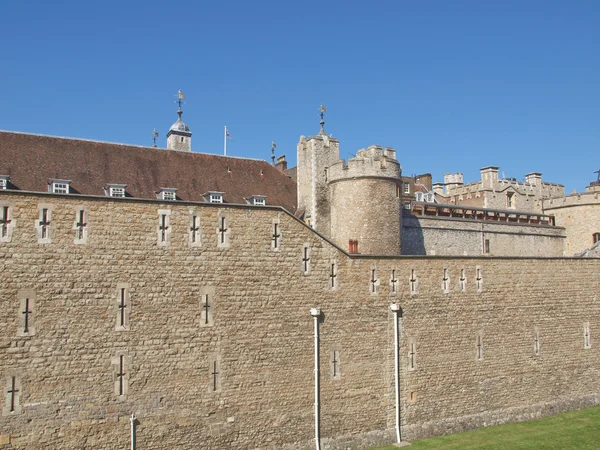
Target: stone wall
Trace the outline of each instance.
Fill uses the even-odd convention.
[[[322,433],[324,448],[360,448],[394,440],[393,317],[388,305],[396,301],[404,308],[401,323],[401,413],[405,440],[533,417],[598,403],[600,355],[594,336],[599,327],[600,260],[594,259],[391,257],[350,256],[279,208],[0,192],[0,202],[10,207],[13,229],[9,240],[0,243],[0,377],[5,402],[0,420],[0,443],[17,448],[123,448],[129,446],[129,416],[136,413],[138,448],[314,448],[313,387],[313,321],[308,308],[319,307],[323,310],[320,347]],[[46,237],[40,236],[40,208],[51,210]],[[85,239],[79,239],[78,211],[85,209]],[[123,301],[128,309],[126,326],[121,326]],[[200,225],[192,237],[192,217]],[[26,315],[30,328],[23,332]]]
[[[566,254],[570,256],[580,253],[589,248],[594,244],[593,237],[593,233],[600,233],[600,192],[593,192],[591,191],[579,194],[573,194],[565,197],[543,200],[541,203],[544,214],[555,215],[556,224],[566,228]]]
[[[543,226],[496,222],[486,222],[471,220],[440,217],[425,217],[405,214],[402,220],[402,255],[438,255],[453,256],[457,255],[474,256],[485,254],[489,256],[519,256],[556,257],[564,255],[565,229],[561,227]]]

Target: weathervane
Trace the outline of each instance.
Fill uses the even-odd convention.
[[[179,111],[181,111],[181,107],[184,102],[183,103],[183,98],[184,100],[185,96],[182,92],[181,89],[179,89],[177,94],[174,95],[178,98],[177,99],[175,103],[177,103],[179,108],[178,107]]]
[[[324,125],[325,123],[324,118],[326,110],[326,108],[321,103],[319,110],[320,117],[321,133],[324,134]]]
[[[600,170],[593,172],[597,174],[598,174],[597,181],[599,184],[600,182]]]
[[[153,147],[157,147],[157,139],[159,135],[156,129],[154,127],[153,134]]]
[[[275,164],[275,151],[276,145],[273,140],[272,142],[271,152],[272,154],[271,156],[272,162],[273,167]]]

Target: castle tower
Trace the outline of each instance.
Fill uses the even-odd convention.
[[[327,174],[328,168],[339,160],[339,141],[328,136],[324,130],[324,116],[325,108],[321,107],[321,130],[316,136],[312,136],[307,139],[302,135],[297,146],[297,174],[298,196],[298,208],[305,208],[305,221],[316,230],[328,236],[330,235],[330,203]]]
[[[372,146],[366,149],[359,150],[354,158],[350,158],[347,164],[341,159],[328,169],[328,180],[331,209],[331,237],[340,247],[347,248],[349,240],[358,241],[358,251],[364,254],[399,255],[401,251],[401,167],[396,158],[395,149]]]
[[[191,138],[192,134],[189,128],[182,120],[182,116],[183,112],[181,108],[183,97],[184,99],[184,94],[179,90],[177,95],[178,99],[177,103],[179,106],[177,113],[178,117],[177,121],[171,126],[167,135],[167,149],[191,152]]]

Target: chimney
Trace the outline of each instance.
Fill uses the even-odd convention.
[[[283,172],[285,172],[287,169],[287,162],[285,158],[285,155],[283,155],[277,158],[277,162],[275,165],[276,168]]]

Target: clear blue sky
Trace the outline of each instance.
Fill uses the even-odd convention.
[[[165,134],[176,118],[174,95],[180,87],[186,95],[183,118],[193,132],[193,151],[222,153],[224,124],[228,126],[233,138],[227,153],[270,160],[270,141],[277,142],[277,155],[284,154],[294,166],[298,136],[318,133],[318,106],[322,103],[327,107],[326,130],[341,141],[342,157],[347,158],[359,149],[372,144],[395,147],[405,175],[431,172],[435,181],[442,181],[445,172],[464,172],[465,181],[478,180],[480,166],[497,165],[506,176],[521,179],[527,172],[541,171],[545,180],[563,183],[567,192],[583,190],[600,168],[600,0],[572,0],[306,1],[75,1],[22,0],[1,2],[0,11],[0,129],[146,145],[151,145],[151,132],[155,126],[161,135],[159,145],[165,147]]]

